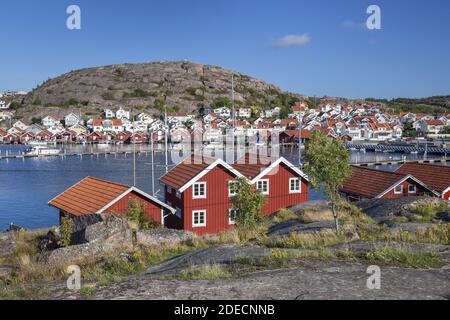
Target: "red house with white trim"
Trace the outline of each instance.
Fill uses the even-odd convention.
[[[434,190],[441,197],[446,200],[450,200],[450,166],[436,165],[428,164],[412,163],[408,163],[410,164],[405,164],[396,171],[397,173],[404,174],[410,174],[424,182],[428,186]]]
[[[351,175],[344,183],[340,190],[341,194],[349,201],[358,201],[366,199],[394,198],[429,195],[437,195],[434,191],[420,180],[411,175],[379,170],[356,166],[352,166],[352,171]]]
[[[263,213],[267,215],[273,214],[282,208],[286,208],[308,200],[308,185],[306,177],[302,171],[283,158],[273,162],[265,164],[261,161],[249,162],[249,155],[243,160],[238,163],[231,165],[220,159],[211,159],[191,157],[179,164],[160,179],[165,186],[165,197],[167,204],[176,209],[176,216],[171,216],[167,222],[167,227],[191,231],[200,235],[217,233],[233,227],[235,223],[233,218],[234,214],[232,210],[233,184],[236,178],[243,177],[266,195],[267,201],[263,208]]]
[[[147,218],[164,226],[166,218],[174,214],[175,210],[161,201],[134,187],[108,181],[88,176],[48,202],[48,204],[60,210],[60,217],[72,216],[77,217],[93,214],[122,214],[126,213],[129,207],[129,202],[133,200],[143,205]]]

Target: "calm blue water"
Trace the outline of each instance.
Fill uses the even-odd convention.
[[[5,229],[12,223],[28,228],[36,228],[52,226],[58,224],[58,211],[47,205],[48,201],[78,181],[89,175],[129,185],[133,185],[133,155],[116,155],[118,156],[100,154],[99,156],[69,157],[13,159],[6,159],[0,160],[0,231]],[[152,193],[151,153],[136,156],[136,164],[137,187],[148,193]],[[379,161],[391,158],[400,159],[403,155],[377,153],[354,153],[351,161]],[[155,190],[161,189],[158,180],[165,171],[165,157],[163,151],[155,152]],[[298,150],[286,149],[282,154],[295,164],[298,160]],[[9,147],[0,145],[0,152],[19,153],[23,151],[25,147],[17,146]],[[101,152],[110,149],[78,146],[67,150],[69,151],[84,149],[88,151]],[[310,190],[310,200],[324,199],[319,191]],[[111,146],[115,150],[130,150],[132,146]],[[148,146],[136,146],[143,151],[150,150]],[[420,157],[415,154],[408,157]],[[169,165],[173,164],[169,156]],[[161,191],[157,196],[161,197]]]

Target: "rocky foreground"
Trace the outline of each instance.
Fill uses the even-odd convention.
[[[369,290],[365,284],[369,276],[366,272],[368,266],[357,263],[319,263],[306,263],[301,267],[260,272],[233,279],[217,280],[177,281],[157,280],[145,275],[131,279],[125,282],[101,288],[89,299],[163,299],[225,300],[260,299],[268,300],[337,299],[430,299],[435,300],[450,299],[450,273],[449,269],[435,270],[421,270],[386,267],[381,269],[381,290]],[[60,295],[51,296],[56,299],[73,299],[84,298],[79,295],[61,291]]]
[[[410,199],[408,203],[392,201],[385,203],[371,203],[364,208],[370,219],[354,207],[348,207],[355,212],[347,216],[343,235],[337,236],[333,231],[333,222],[329,220],[329,211],[324,203],[303,204],[294,212],[285,210],[257,229],[245,230],[238,229],[213,237],[196,237],[192,234],[164,229],[138,231],[134,240],[127,221],[113,216],[103,217],[100,222],[85,227],[80,237],[73,237],[71,247],[55,248],[51,238],[57,235],[57,231],[50,232],[50,238],[43,233],[0,234],[0,299],[108,299],[179,299],[216,299],[231,300],[254,299],[436,299],[450,299],[450,256],[448,210],[443,212],[440,203],[436,205],[432,215],[418,208],[434,208],[429,199]],[[81,266],[82,288],[74,291],[67,289],[65,267],[70,264],[77,264]],[[368,289],[367,282],[369,278],[368,267],[374,265],[380,268],[381,289]]]

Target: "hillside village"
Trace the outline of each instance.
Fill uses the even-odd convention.
[[[174,143],[181,142],[191,136],[193,131],[200,132],[205,143],[212,143],[222,141],[225,131],[233,128],[236,136],[256,137],[262,144],[274,133],[279,133],[283,142],[297,142],[300,134],[303,141],[309,139],[311,132],[318,130],[333,138],[339,138],[346,142],[365,142],[378,143],[399,140],[403,138],[419,138],[439,139],[450,136],[450,113],[422,114],[410,112],[402,112],[398,114],[385,113],[379,104],[369,102],[360,104],[342,103],[319,103],[315,106],[304,102],[297,102],[291,106],[290,113],[282,117],[280,106],[259,111],[249,107],[236,108],[235,115],[230,107],[224,106],[216,108],[206,107],[202,110],[202,114],[192,114],[185,112],[164,112],[158,115],[141,112],[136,114],[123,106],[116,109],[105,108],[101,117],[90,117],[81,113],[71,112],[61,118],[53,114],[47,114],[38,119],[33,118],[31,123],[25,120],[15,120],[15,110],[11,109],[9,104],[0,98],[0,120],[4,125],[0,129],[0,143],[9,144],[26,143],[33,141],[76,143],[143,143],[164,141],[165,133],[168,129],[170,141]]]

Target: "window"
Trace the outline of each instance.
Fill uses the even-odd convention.
[[[289,181],[289,191],[291,194],[294,193],[301,193],[301,179],[299,178],[290,178]]]
[[[193,187],[193,198],[196,199],[202,199],[206,198],[206,182],[202,182],[198,183],[195,183]]]
[[[198,211],[192,211],[192,226],[195,227],[205,227],[206,225],[206,210],[200,210]]]
[[[408,193],[414,194],[414,192],[415,194],[417,190],[416,185],[409,185],[408,188]]]
[[[182,218],[182,214],[181,209],[177,207],[176,210],[176,216],[181,219]]]
[[[236,210],[232,208],[230,208],[228,212],[229,220],[229,225],[234,225],[236,222],[237,210]]]
[[[230,197],[235,196],[237,194],[238,188],[238,182],[236,181],[229,181],[228,186],[228,193]]]
[[[261,180],[257,182],[257,189],[260,190],[261,190],[262,194],[267,195],[269,194],[269,180],[267,179],[265,180]]]
[[[402,194],[403,192],[403,186],[401,185],[399,185],[395,187],[394,192],[396,194]]]

